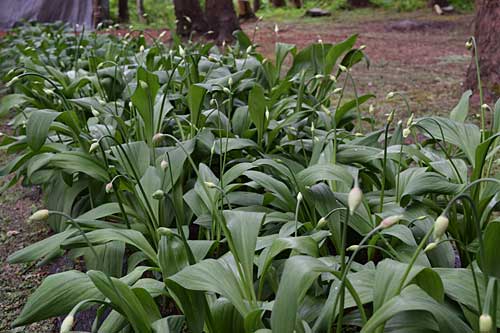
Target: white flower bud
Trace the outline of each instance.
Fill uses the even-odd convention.
[[[404,130],[403,128],[403,133],[402,133],[404,138],[407,138],[411,133],[411,132],[410,128],[405,128]]]
[[[279,33],[279,29],[278,24],[275,24],[274,29],[274,31],[277,35]]]
[[[349,69],[345,66],[340,64],[339,67],[339,69],[343,72],[347,72],[348,70]]]
[[[152,195],[152,198],[156,200],[161,200],[164,196],[165,195],[164,191],[160,190],[155,191]]]
[[[144,49],[144,45],[141,45],[139,49],[139,52],[142,53],[143,53],[145,48]]]
[[[301,200],[302,202],[303,196],[301,192],[299,192],[296,197],[297,200],[300,204]]]
[[[434,240],[439,240],[443,236],[447,229],[449,224],[449,220],[446,216],[442,215],[440,215],[436,220],[434,224],[434,229],[433,234]]]
[[[352,245],[350,246],[345,250],[348,251],[352,252],[357,250],[361,247],[358,245]]]
[[[336,75],[331,74],[329,77],[332,82],[337,82],[337,80],[335,76]]]
[[[99,143],[97,142],[93,142],[90,147],[89,149],[89,153],[92,153],[99,148]]]
[[[147,90],[149,87],[147,83],[145,81],[139,80],[139,84],[142,89]]]
[[[268,108],[266,108],[265,115],[265,119],[268,120],[269,120],[270,114]]]
[[[172,230],[169,228],[163,227],[161,227],[157,229],[158,234],[162,236],[167,236],[172,235],[174,234]]]
[[[480,332],[485,332],[483,333],[490,332],[493,326],[493,324],[492,317],[488,314],[482,314],[479,319],[479,324]]]
[[[98,111],[93,107],[91,107],[91,113],[92,113],[94,117],[98,117],[100,115],[99,111]]]
[[[226,87],[223,87],[223,92],[227,94],[231,94],[231,90]]]
[[[344,89],[340,87],[339,88],[335,88],[332,93],[335,94],[336,94],[342,91]]]
[[[366,48],[366,44],[365,46],[364,44],[360,46],[359,49],[360,50],[362,51],[363,50]]]
[[[392,122],[394,118],[394,109],[388,116],[387,121],[388,123],[392,123]]]
[[[181,57],[185,57],[185,53],[186,55],[184,48],[183,50],[182,46],[179,45],[179,54]]]
[[[402,217],[402,215],[393,215],[382,220],[382,221],[380,224],[381,228],[386,229],[384,228],[388,228],[395,224],[399,222]]]
[[[168,165],[168,162],[166,160],[162,160],[160,164],[161,169],[163,170],[167,169]]]
[[[112,182],[110,182],[106,184],[105,188],[105,192],[107,193],[111,193],[113,190],[113,186]]]
[[[436,242],[432,242],[430,243],[425,247],[424,252],[427,252],[432,250],[436,248],[437,247],[437,243]]]
[[[43,209],[37,211],[30,216],[28,220],[29,222],[38,221],[43,221],[49,218],[49,212],[47,209]]]
[[[481,107],[483,110],[491,110],[490,106],[487,104],[482,104]]]
[[[325,225],[326,226],[328,222],[327,221],[324,217],[320,217],[322,218],[318,221],[316,228],[318,229],[322,229]]]
[[[373,104],[370,104],[369,107],[369,111],[368,109],[369,114],[373,114],[374,112],[374,108]]]
[[[67,333],[71,331],[74,323],[74,316],[71,314],[69,314],[69,315],[65,317],[61,325],[60,329],[60,333]]]
[[[152,141],[152,142],[156,144],[160,142],[162,139],[164,135],[161,133],[157,133],[153,136]]]
[[[233,84],[233,78],[231,77],[229,77],[228,81],[228,85],[231,87]]]
[[[392,99],[395,95],[395,93],[393,92],[389,92],[386,97],[386,99]]]
[[[472,49],[473,45],[472,41],[470,38],[465,44],[465,45],[468,50]]]
[[[204,183],[208,188],[213,189],[211,188],[215,188],[218,186],[212,182],[206,181]]]
[[[351,190],[348,195],[348,206],[350,214],[353,216],[354,212],[361,203],[363,198],[363,193],[359,187],[358,186],[354,186]]]
[[[159,34],[158,38],[161,39],[166,35],[166,31],[163,31]]]

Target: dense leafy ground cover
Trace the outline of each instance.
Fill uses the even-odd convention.
[[[471,332],[478,330],[480,315],[483,330],[492,332],[500,323],[497,313],[499,267],[494,252],[500,236],[500,221],[495,213],[499,197],[499,178],[493,172],[499,130],[500,103],[482,109],[481,127],[468,122],[468,91],[447,117],[413,117],[409,109],[402,122],[394,123],[394,113],[389,114],[383,127],[377,130],[372,114],[359,108],[374,96],[345,91],[346,84],[356,87],[350,68],[366,61],[363,48],[356,48],[356,35],[338,44],[317,43],[300,50],[289,44],[278,43],[272,61],[257,53],[250,39],[239,32],[236,43],[222,51],[210,44],[175,43],[168,47],[154,40],[148,47],[144,36],[121,38],[103,34],[74,34],[56,26],[19,29],[4,39],[0,56],[12,94],[3,98],[0,114],[15,109],[11,124],[17,132],[2,137],[1,148],[17,156],[0,170],[0,175],[9,175],[5,188],[19,182],[40,185],[47,195],[46,207],[29,218],[33,224],[44,220],[58,233],[9,256],[10,263],[49,262],[62,255],[84,259],[85,269],[50,275],[34,293],[13,325],[20,326],[55,316],[66,315],[61,332],[71,331],[76,313],[91,306],[97,307],[97,317],[91,330],[101,332],[202,332],[322,332],[351,329],[367,332],[398,332],[421,331]],[[387,98],[405,102],[405,95],[390,93]],[[291,68],[283,68],[285,58],[291,59]],[[486,127],[486,116],[492,116],[491,126]]]

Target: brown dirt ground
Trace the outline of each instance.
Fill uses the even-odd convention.
[[[255,35],[255,42],[261,45],[260,51],[271,58],[276,41],[296,44],[299,48],[319,39],[326,43],[336,43],[355,33],[359,34],[359,45],[366,45],[366,54],[370,57],[371,65],[369,69],[359,63],[352,72],[360,93],[373,93],[378,97],[373,102],[379,117],[393,108],[404,110],[402,99],[388,101],[384,98],[389,91],[403,91],[409,97],[411,109],[419,116],[426,114],[447,114],[457,102],[463,90],[462,85],[467,67],[470,61],[470,54],[463,45],[472,32],[472,16],[458,14],[438,17],[433,15],[428,11],[422,11],[406,14],[389,14],[375,10],[371,10],[361,15],[349,11],[323,19],[302,19],[291,22],[278,22],[279,34],[274,34],[275,22],[269,20],[244,24],[243,28],[251,37],[256,23],[260,26]],[[9,265],[4,260],[14,251],[43,238],[49,234],[47,228],[38,224],[26,224],[27,218],[34,207],[41,205],[39,191],[34,188],[27,188],[17,185],[2,195],[0,199],[0,332],[8,330],[11,323],[23,306],[28,296],[53,269],[49,267],[39,268],[22,265]],[[54,332],[54,321],[46,321],[18,330],[25,332]],[[6,156],[0,152],[0,164],[6,161]],[[150,35],[157,36],[160,31],[149,31]],[[0,131],[6,131],[6,125],[1,125]],[[368,111],[365,105],[363,112]]]

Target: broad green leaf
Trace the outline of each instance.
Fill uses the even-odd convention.
[[[45,144],[51,123],[61,114],[52,110],[38,110],[31,113],[26,125],[26,130],[27,142],[30,148],[34,151],[38,151]]]
[[[224,211],[224,217],[226,221],[228,230],[229,230],[234,248],[231,248],[231,251],[235,257],[240,261],[245,277],[246,281],[253,281],[253,272],[254,254],[259,231],[265,215],[262,213],[247,212],[243,211]],[[247,288],[253,288],[250,284]]]
[[[479,252],[477,257],[479,265],[484,273],[490,276],[495,278],[500,279],[500,266],[498,260],[498,246],[500,243],[500,221],[493,221],[488,224],[483,234],[484,250],[484,261]]]
[[[187,96],[187,101],[190,112],[190,119],[192,124],[197,127],[199,126],[199,119],[201,111],[203,101],[205,96],[206,90],[205,88],[195,85],[190,85]]]
[[[450,113],[450,119],[451,119],[458,122],[464,123],[467,117],[469,108],[469,100],[472,95],[472,90],[468,90],[463,93],[461,98],[459,102]]]
[[[10,264],[29,262],[38,260],[46,256],[51,255],[54,251],[62,254],[62,250],[60,250],[60,246],[63,241],[72,236],[76,234],[76,229],[68,229],[64,231],[53,235],[42,240],[17,251],[9,256],[7,260]]]
[[[431,297],[415,285],[411,285],[403,290],[401,294],[393,297],[389,299],[375,312],[360,332],[373,332],[391,318],[397,314],[406,311],[416,311],[414,310],[426,311],[432,314],[439,327],[439,332],[450,332],[463,333],[472,332],[472,329],[455,313],[447,307],[438,303]]]
[[[94,286],[94,285],[87,275],[78,271],[73,270],[49,275],[29,298],[21,313],[13,323],[14,326],[19,326],[57,316],[65,315],[70,312],[73,307],[80,302],[87,299],[103,298],[100,292]]]
[[[6,115],[13,107],[22,107],[29,100],[27,96],[23,94],[11,94],[5,96],[1,98],[0,109],[0,117],[2,117]]]
[[[115,278],[106,277],[104,273],[96,271],[89,271],[87,274],[92,281],[96,288],[112,302],[126,318],[130,323],[136,332],[142,332],[146,333],[152,331],[151,324],[149,317],[140,300],[131,288],[123,282]]]
[[[87,240],[92,244],[105,244],[112,241],[120,241],[133,246],[145,253],[152,262],[156,263],[158,262],[156,253],[141,232],[129,229],[124,230],[120,229],[100,229],[102,230],[97,230],[86,233],[84,237],[81,235],[68,239],[61,244],[63,248],[87,247]]]
[[[256,127],[258,134],[258,142],[260,143],[263,138],[265,128],[266,115],[265,117],[266,109],[266,99],[264,93],[264,89],[259,85],[255,85],[253,89],[250,92],[248,99],[248,111],[250,118]]]

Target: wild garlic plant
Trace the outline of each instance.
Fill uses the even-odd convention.
[[[12,59],[3,77],[10,93],[2,98],[1,114],[9,116],[12,132],[1,137],[0,148],[14,156],[0,171],[5,177],[4,189],[22,180],[23,184],[41,186],[46,196],[45,207],[31,216],[31,223],[46,221],[56,233],[9,256],[9,263],[47,263],[59,256],[82,257],[86,266],[83,271],[72,270],[48,276],[30,298],[13,326],[20,326],[55,316],[65,316],[60,332],[70,332],[78,321],[78,312],[93,306],[97,313],[90,332],[403,332],[410,330],[445,332],[493,332],[500,324],[497,307],[499,270],[495,248],[500,236],[498,213],[500,181],[493,168],[498,148],[500,102],[490,107],[494,122],[489,130],[467,122],[469,91],[447,117],[414,117],[402,92],[391,93],[391,98],[402,97],[407,120],[395,124],[392,112],[381,129],[376,129],[372,111],[365,115],[363,107],[374,95],[359,95],[351,69],[365,59],[363,46],[356,48],[357,35],[336,44],[317,42],[299,51],[293,44],[277,43],[274,60],[263,57],[244,32],[235,33],[236,43],[222,50],[211,44],[175,41],[168,46],[139,32],[120,38],[110,35],[85,32],[77,35],[61,26],[35,26],[10,33],[2,42],[0,57]]]

